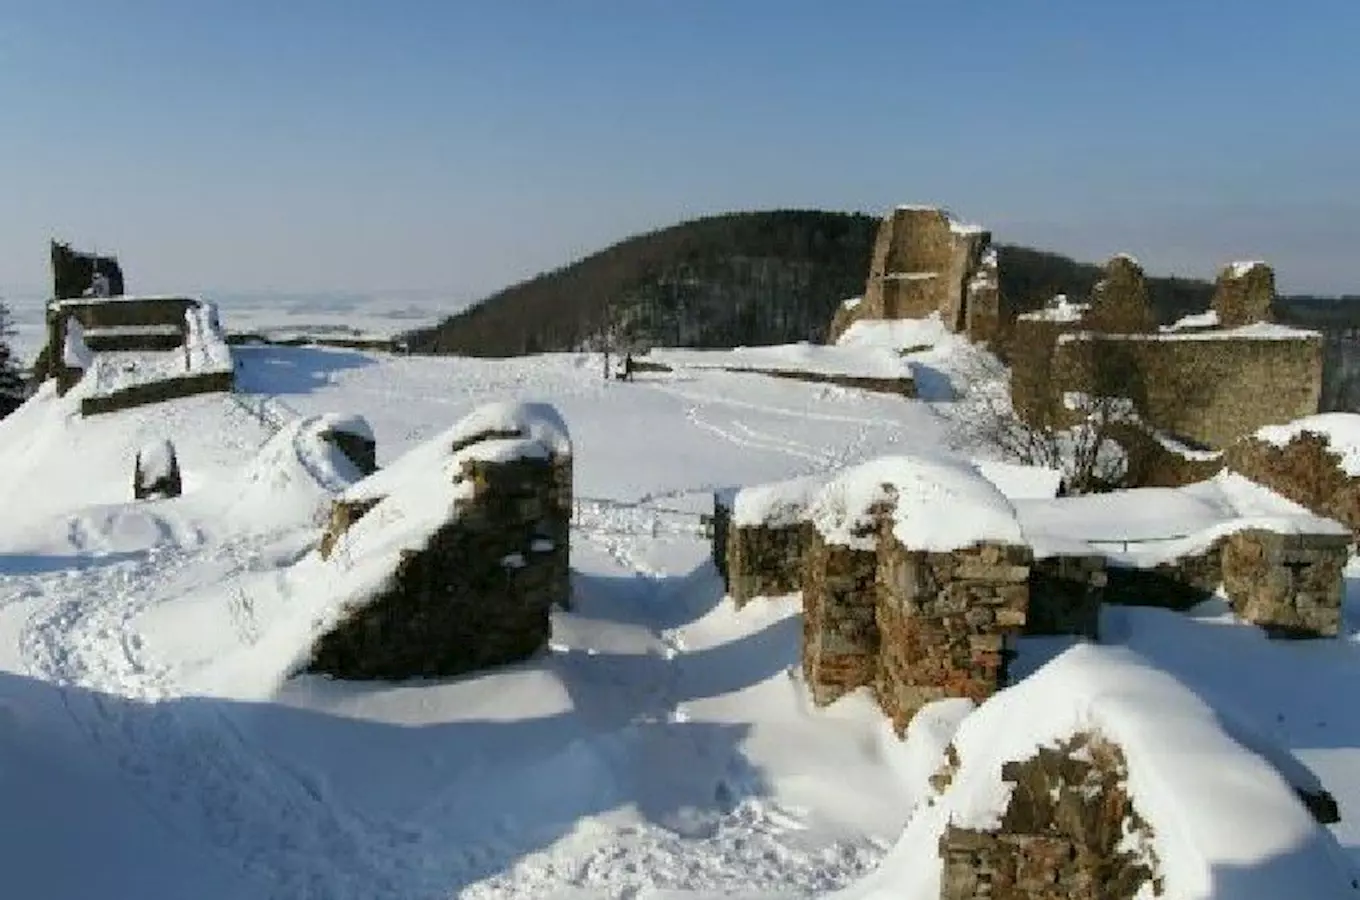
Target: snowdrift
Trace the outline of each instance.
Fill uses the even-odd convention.
[[[917,811],[879,871],[857,886],[835,895],[843,900],[938,900],[940,895],[939,841],[947,826],[995,830],[1010,799],[1011,786],[1001,778],[1004,763],[1032,758],[1040,749],[1082,732],[1093,732],[1120,747],[1127,762],[1127,789],[1136,811],[1148,825],[1167,899],[1275,900],[1291,896],[1318,898],[1352,896],[1349,868],[1333,836],[1314,821],[1277,767],[1235,740],[1208,706],[1181,684],[1128,649],[1083,645],[1071,648],[1024,681],[994,696],[959,724],[951,743],[958,760],[947,787]],[[948,728],[912,728],[906,740],[916,745],[917,770],[927,758],[946,761],[940,743]]]

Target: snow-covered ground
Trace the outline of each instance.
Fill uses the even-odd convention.
[[[563,354],[503,361],[409,357],[309,348],[238,347],[240,395],[205,395],[82,420],[73,400],[46,391],[0,425],[0,627],[0,896],[57,898],[775,898],[905,889],[916,877],[881,865],[927,792],[920,749],[899,741],[862,692],[817,711],[803,692],[797,665],[801,628],[796,597],[758,601],[738,612],[723,597],[700,521],[716,489],[834,473],[882,455],[942,454],[949,425],[928,402],[697,367],[606,383],[599,357]],[[572,611],[555,613],[551,651],[496,672],[435,682],[345,684],[313,676],[290,676],[308,559],[329,501],[355,478],[313,438],[310,416],[357,413],[371,425],[383,466],[490,400],[551,402],[570,428],[575,460]],[[1345,686],[1360,673],[1353,618],[1343,639],[1309,644],[1272,643],[1211,605],[1192,617],[1135,608],[1109,611],[1104,634],[1300,757],[1338,798],[1343,819],[1331,832],[1360,860],[1360,724]],[[166,436],[174,442],[187,493],[180,498],[131,504],[133,461],[138,449]],[[1052,476],[987,463],[980,467],[1016,505],[1052,492]],[[1067,642],[1034,640],[1022,646],[1021,673],[1038,669]],[[922,364],[947,383],[948,351],[939,347]],[[1243,855],[1239,875],[1271,860]]]

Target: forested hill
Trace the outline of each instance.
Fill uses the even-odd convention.
[[[598,346],[603,335],[612,331],[619,346],[736,346],[823,340],[837,303],[863,292],[878,219],[864,214],[793,210],[735,213],[699,219],[627,239],[581,260],[500,291],[460,314],[406,337],[413,351],[488,356],[501,356]],[[1057,293],[1085,297],[1099,276],[1099,268],[1058,255],[1016,246],[1000,246],[1001,290],[1023,310],[1037,307]],[[1213,285],[1203,281],[1151,277],[1148,291],[1161,321],[1208,307]]]

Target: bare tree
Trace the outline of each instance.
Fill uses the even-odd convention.
[[[1116,436],[1138,421],[1131,400],[1104,392],[1084,393],[1062,391],[1045,360],[1037,360],[1037,353],[1013,355],[1011,368],[990,352],[976,350],[956,368],[954,380],[960,397],[949,409],[951,445],[960,450],[987,448],[1013,462],[1061,471],[1066,492],[1087,493],[1120,486],[1127,475],[1128,459]],[[1023,383],[1017,397],[1017,376]]]

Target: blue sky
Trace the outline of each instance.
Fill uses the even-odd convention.
[[[1354,53],[1360,13],[1357,0],[1146,0],[1140,3],[745,0],[365,0],[0,0],[0,286],[43,285],[49,234],[120,253],[133,289],[255,291],[434,289],[472,297],[593,251],[621,237],[699,214],[747,208],[818,207],[878,213],[899,202],[938,202],[991,227],[997,237],[1096,260],[1129,250],[1154,271],[1207,276],[1228,259],[1261,256],[1274,262],[1283,291],[1360,292],[1360,65]]]

